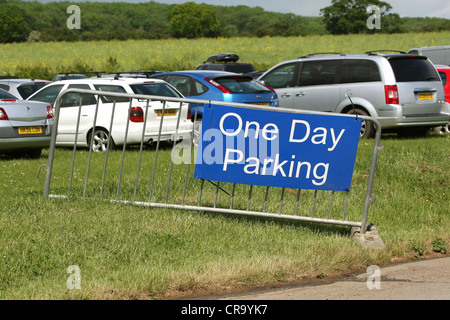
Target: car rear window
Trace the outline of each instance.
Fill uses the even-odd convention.
[[[28,98],[29,96],[37,91],[46,85],[48,83],[41,82],[43,83],[34,83],[21,85],[17,87],[17,90],[23,98],[24,99]]]
[[[427,59],[406,57],[408,58],[404,58],[388,59],[393,69],[397,82],[404,82],[427,81],[440,81],[440,77],[436,70],[433,66]]]
[[[272,91],[265,86],[255,81],[250,77],[231,76],[233,77],[226,77],[214,78],[214,82],[215,81],[227,89],[230,93],[237,94],[258,94],[271,93]]]
[[[131,88],[135,94],[163,96],[181,98],[183,97],[175,90],[169,85],[166,83],[160,83],[150,82],[148,83],[136,84],[130,85]]]

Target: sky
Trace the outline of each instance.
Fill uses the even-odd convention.
[[[197,3],[202,3],[225,6],[230,6],[245,5],[250,7],[254,7],[258,6],[263,8],[264,10],[285,13],[293,13],[297,15],[308,16],[319,16],[321,8],[327,7],[331,4],[331,0],[315,0],[311,1],[295,0],[153,0],[160,3],[175,4],[184,3],[188,1],[193,1]],[[396,13],[403,17],[437,17],[450,19],[450,0],[382,0],[392,5],[391,13]],[[127,2],[134,3],[147,1],[143,0],[90,0],[88,1],[107,2]],[[37,0],[41,2],[48,2],[56,0]],[[74,2],[82,2],[87,0],[71,0]]]

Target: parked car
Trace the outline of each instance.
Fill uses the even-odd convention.
[[[447,46],[437,46],[421,47],[411,48],[407,53],[421,55],[425,56],[432,61],[433,64],[438,65],[450,65],[450,45],[445,45]]]
[[[98,75],[91,78],[99,77],[104,78],[111,78],[115,79],[122,78],[149,78],[151,75],[159,73],[163,73],[165,71],[157,70],[153,70],[151,71],[147,71],[127,72],[119,72],[107,74]]]
[[[46,80],[30,79],[25,79],[11,78],[7,79],[3,78],[4,79],[0,79],[0,88],[5,90],[9,92],[18,98],[24,100],[29,97],[29,96],[49,83],[51,82]]]
[[[400,134],[425,134],[433,127],[447,124],[449,120],[449,115],[443,111],[445,102],[444,90],[438,73],[430,61],[425,56],[397,53],[388,53],[368,52],[364,54],[332,54],[310,55],[283,62],[273,67],[257,79],[276,90],[279,96],[280,107],[351,114],[368,115],[378,120],[384,132],[394,130]],[[364,121],[361,130],[361,138],[373,137],[375,130],[372,122]]]
[[[436,68],[440,75],[442,80],[445,93],[446,101],[446,112],[450,114],[450,66],[442,65],[437,65]],[[435,131],[442,133],[450,133],[449,123],[448,125],[436,127]]]
[[[5,154],[17,154],[34,158],[40,158],[42,149],[48,147],[50,143],[52,120],[52,108],[49,104],[40,102],[32,101],[19,100],[11,98],[3,99],[0,100],[0,153]]]
[[[244,63],[236,62],[239,60],[239,56],[233,53],[219,53],[221,54],[216,54],[209,57],[200,65],[195,70],[206,70],[225,71],[237,73],[245,74],[256,71],[255,67],[250,63]]]
[[[129,126],[126,144],[140,144],[144,123],[147,100],[133,99],[130,115],[128,111],[130,102],[128,98],[101,96],[99,100],[94,95],[74,93],[69,93],[62,98],[57,132],[56,145],[63,146],[74,146],[79,108],[81,101],[80,121],[76,145],[92,147],[93,151],[105,151],[108,147],[108,140],[110,140],[109,148],[125,144],[126,128],[129,117]],[[28,98],[28,100],[44,101],[54,106],[57,97],[61,91],[72,88],[145,95],[152,95],[179,98],[183,97],[178,91],[169,84],[159,79],[135,79],[131,78],[109,79],[96,78],[90,79],[64,80],[55,82],[37,92]],[[160,141],[179,139],[179,137],[175,137],[178,114],[181,111],[178,133],[181,137],[191,132],[192,124],[188,116],[188,105],[173,102],[168,102],[165,109]],[[149,144],[157,140],[162,114],[163,102],[150,100],[145,131],[144,142]],[[109,131],[114,100],[116,101],[113,123],[112,132]],[[95,107],[98,102],[98,116],[94,127]]]
[[[166,81],[175,87],[187,98],[243,103],[271,106],[278,107],[278,98],[276,92],[272,89],[254,80],[252,77],[223,71],[199,70],[193,70],[191,71],[179,71],[156,74],[151,76],[151,78],[157,78]],[[203,112],[203,105],[198,105],[197,119],[201,119]],[[192,105],[191,110],[191,120],[195,117],[196,108]]]

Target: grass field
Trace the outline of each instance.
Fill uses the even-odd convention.
[[[450,31],[436,33],[355,35],[334,36],[330,35],[299,37],[199,39],[191,40],[186,39],[144,40],[81,42],[17,43],[0,45],[0,75],[15,75],[24,77],[51,78],[55,73],[62,72],[104,71],[109,72],[117,71],[162,70],[168,71],[188,69],[194,68],[205,60],[211,54],[222,52],[230,52],[237,53],[243,62],[252,62],[258,70],[264,70],[280,62],[314,52],[329,52],[360,53],[372,50],[385,49],[408,51],[411,47],[435,45],[448,45],[450,41]]]
[[[2,206],[0,213],[0,299],[162,299],[184,294],[222,292],[252,286],[276,284],[313,279],[328,279],[346,272],[358,270],[364,272],[368,265],[383,266],[392,262],[440,255],[434,251],[436,242],[447,248],[449,241],[450,215],[448,203],[449,186],[448,181],[450,135],[431,134],[427,138],[399,139],[395,136],[385,135],[381,141],[386,150],[380,153],[372,195],[377,198],[370,208],[369,221],[376,225],[386,246],[385,250],[372,249],[358,244],[349,237],[349,227],[297,222],[284,222],[228,215],[141,207],[80,198],[64,199],[47,199],[43,198],[44,174],[36,178],[39,166],[46,163],[48,152],[44,150],[43,158],[36,160],[0,158],[1,172]],[[364,197],[364,187],[367,182],[367,168],[373,144],[369,140],[360,143],[351,194]],[[67,182],[63,176],[73,152],[68,149],[57,149],[52,192],[65,194]],[[69,266],[78,266],[81,274],[81,290],[68,290]],[[74,191],[83,185],[85,172],[75,171]],[[121,151],[113,151],[110,171],[114,172],[121,155]],[[135,160],[136,152],[131,149],[126,158],[131,163]],[[131,166],[123,171],[125,175],[135,175],[135,167]],[[154,150],[145,150],[146,159],[153,159]],[[94,168],[103,165],[103,159],[93,159]],[[115,191],[113,186],[105,198],[114,197]],[[76,159],[86,157],[87,152],[80,151]],[[162,157],[169,157],[169,150],[161,150]],[[174,175],[175,186],[180,175],[185,175],[181,172]],[[100,173],[93,170],[90,177],[94,177]],[[166,181],[168,175],[164,172],[161,179]],[[363,202],[356,204],[356,208],[362,208]]]

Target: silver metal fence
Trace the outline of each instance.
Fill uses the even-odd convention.
[[[310,222],[359,227],[363,235],[367,230],[369,208],[374,199],[371,194],[373,185],[378,151],[384,149],[380,146],[381,128],[377,120],[370,117],[358,116],[364,120],[372,121],[376,128],[375,138],[370,141],[374,143],[370,164],[366,173],[357,178],[363,181],[358,184],[356,192],[344,192],[292,189],[237,184],[193,179],[193,165],[197,148],[193,141],[199,126],[193,125],[188,135],[183,137],[178,135],[181,112],[177,113],[178,117],[173,139],[167,143],[160,140],[165,115],[166,103],[173,102],[194,106],[211,103],[221,105],[296,113],[319,114],[323,113],[224,102],[117,93],[79,89],[74,88],[61,92],[55,102],[52,134],[44,190],[44,198],[61,198],[78,197],[86,199],[97,199],[150,207],[230,214],[285,220]],[[126,140],[120,149],[114,150],[107,148],[105,152],[95,152],[90,148],[77,146],[77,142],[80,114],[74,120],[77,124],[74,137],[71,161],[67,160],[70,150],[57,148],[58,125],[62,99],[69,93],[90,94],[98,97],[103,96],[138,99],[145,101],[146,107],[144,114],[148,114],[150,101],[161,101],[162,109],[157,137],[149,148],[144,140],[144,133],[147,123],[147,116],[144,120],[141,140],[139,144],[129,145]],[[117,102],[111,104],[112,114],[108,131],[112,133],[114,112]],[[93,124],[94,128],[97,120],[100,99],[97,99]],[[184,161],[174,161],[174,155],[182,150]],[[129,101],[128,112],[130,114],[133,99]],[[125,137],[128,133],[129,116],[128,116]],[[351,115],[334,115],[344,117]],[[111,135],[107,135],[110,143]]]

